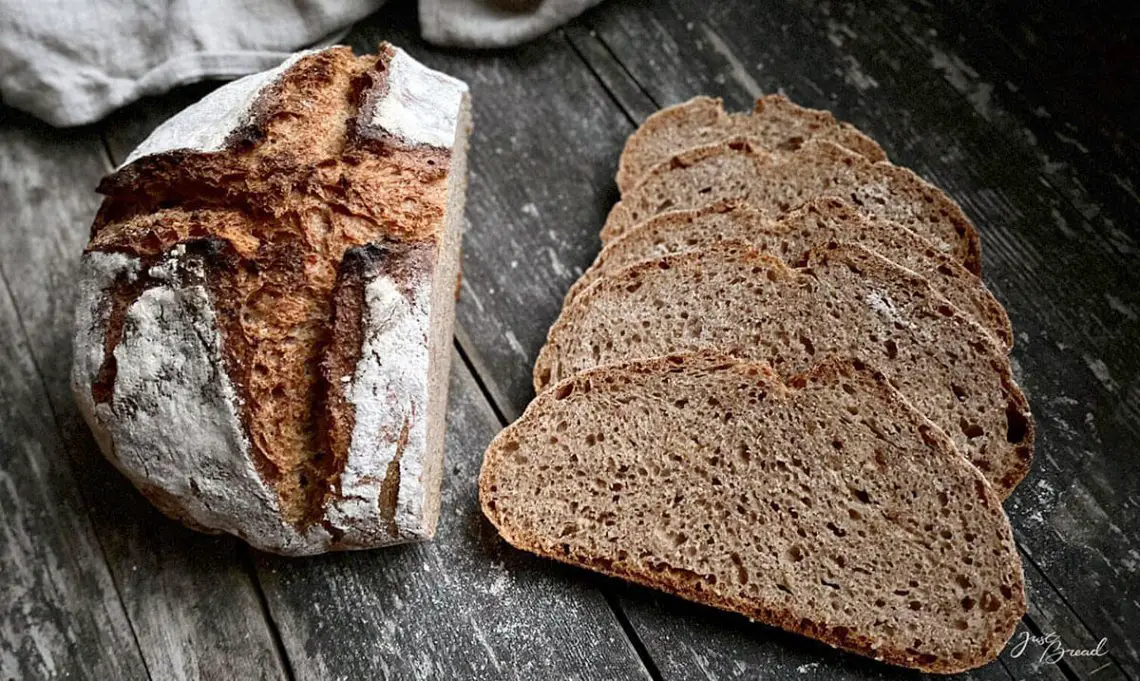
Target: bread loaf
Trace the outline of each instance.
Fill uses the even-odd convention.
[[[783,376],[804,372],[820,356],[831,353],[858,358],[882,371],[907,399],[951,436],[963,455],[976,465],[1004,499],[1028,472],[1035,433],[1027,402],[1011,376],[1009,359],[990,334],[938,295],[921,277],[857,245],[832,245],[809,253],[804,268],[790,269],[780,260],[741,243],[726,242],[717,246],[639,263],[599,279],[563,309],[536,361],[534,379],[537,393],[578,372],[607,363],[699,350],[714,350],[770,364]]]
[[[595,261],[570,289],[566,300],[571,300],[600,276],[633,263],[687,250],[698,249],[727,240],[742,240],[779,257],[789,264],[799,264],[811,246],[847,241],[860,244],[896,263],[924,276],[933,288],[991,332],[1005,348],[1013,347],[1013,334],[1006,311],[980,279],[928,241],[907,228],[886,219],[863,214],[841,198],[825,197],[811,200],[776,219],[740,202],[723,201],[698,209],[666,212],[640,224],[607,244]]]
[[[742,201],[774,218],[812,198],[834,196],[848,200],[864,214],[897,222],[915,231],[976,274],[981,273],[980,244],[976,228],[949,197],[908,170],[885,162],[874,162],[829,141],[812,139],[794,153],[771,154],[759,144],[742,138],[687,150],[654,167],[634,189],[622,197],[611,211],[600,234],[605,244],[644,220],[666,211],[699,208],[725,199]]]
[[[667,357],[600,367],[575,375],[536,397],[521,418],[495,438],[485,455],[480,481],[482,510],[508,542],[521,549],[677,594],[897,665],[947,674],[977,667],[997,657],[1026,608],[1021,566],[999,498],[979,473],[958,454],[950,440],[893,390],[886,379],[847,361],[826,360],[784,385],[765,365],[712,355]]]
[[[293,555],[371,547],[430,538],[439,513],[439,485],[470,121],[467,88],[462,82],[424,67],[399,49],[382,43],[378,55],[355,57],[346,46],[299,53],[276,69],[227,84],[161,126],[99,188],[106,195],[82,261],[72,382],[77,399],[106,456],[163,511],[200,530],[231,533],[264,550]]]
[[[768,151],[793,151],[810,139],[828,139],[873,161],[886,161],[886,154],[874,141],[848,124],[837,121],[830,112],[800,107],[781,95],[768,95],[757,99],[753,110],[748,113],[729,114],[724,111],[723,100],[700,96],[683,103],[664,108],[650,116],[628,139],[620,157],[617,184],[623,193],[633,188],[653,166],[690,148],[723,141],[735,137],[748,137]]]

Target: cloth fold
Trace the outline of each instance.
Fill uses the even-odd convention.
[[[0,0],[0,100],[61,128],[94,122],[113,110],[145,96],[160,94],[177,86],[209,78],[232,78],[274,67],[298,49],[335,43],[344,37],[350,25],[377,10],[385,0],[172,0],[158,4],[150,0]],[[534,38],[570,19],[601,0],[420,0],[419,13],[424,38],[438,45],[471,48],[511,46]]]

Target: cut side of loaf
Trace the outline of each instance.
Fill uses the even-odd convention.
[[[955,260],[909,229],[886,219],[865,215],[843,199],[827,197],[814,199],[776,219],[740,202],[724,201],[694,210],[666,212],[640,224],[607,244],[595,261],[575,283],[566,297],[571,300],[601,276],[634,263],[688,250],[700,249],[728,240],[746,241],[759,249],[776,255],[791,265],[798,265],[811,247],[833,242],[853,242],[864,246],[884,257],[925,277],[934,289],[989,330],[1007,350],[1013,345],[1013,334],[1006,311],[981,280]]]
[[[630,190],[656,165],[690,148],[719,142],[736,137],[749,137],[765,149],[772,151],[793,151],[810,139],[826,139],[843,146],[873,161],[886,161],[886,155],[876,143],[851,125],[837,121],[830,112],[805,108],[797,105],[780,95],[767,95],[756,100],[752,112],[728,114],[721,99],[700,96],[654,113],[628,139],[620,157],[617,184],[622,193]]]
[[[921,235],[975,274],[980,274],[980,244],[977,231],[959,207],[942,192],[910,171],[886,162],[874,162],[827,140],[810,140],[794,153],[773,154],[760,145],[743,138],[688,150],[656,166],[635,189],[624,195],[611,211],[600,235],[606,244],[639,223],[666,211],[696,209],[725,200],[737,200],[775,217],[813,198],[833,196],[849,201],[865,215],[896,221]]]
[[[198,529],[235,534],[262,550],[294,555],[373,547],[431,538],[437,521],[452,330],[466,179],[466,147],[471,124],[466,85],[420,64],[399,49],[383,43],[377,54],[357,57],[345,46],[298,54],[274,70],[228,83],[162,125],[99,188],[106,195],[84,256],[72,382],[77,399],[108,458],[163,511]]]
[[[533,368],[536,393],[571,375],[607,363],[699,350],[717,350],[748,359],[768,362],[785,377],[803,372],[819,357],[830,353],[857,358],[881,370],[908,400],[952,437],[961,452],[988,478],[1003,499],[1027,473],[1032,456],[1034,429],[1027,401],[1011,376],[1008,356],[988,332],[936,293],[921,277],[855,244],[834,244],[809,253],[806,267],[795,269],[745,244],[726,242],[717,246],[639,263],[599,279],[564,308]]]
[[[575,375],[536,397],[520,419],[500,433],[487,450],[479,482],[482,510],[508,542],[521,549],[656,588],[814,638],[834,646],[902,666],[947,674],[977,667],[997,657],[1026,608],[1021,564],[999,498],[981,475],[958,454],[950,440],[894,391],[885,379],[853,362],[828,359],[785,384],[765,365],[714,355],[687,355],[609,365]]]

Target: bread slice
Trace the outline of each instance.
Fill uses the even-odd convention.
[[[823,196],[837,196],[853,202],[863,214],[896,221],[918,233],[963,264],[971,273],[980,274],[980,245],[977,231],[961,209],[945,194],[910,171],[885,162],[875,163],[830,141],[810,140],[793,154],[767,152],[761,144],[745,139],[737,139],[688,150],[658,165],[611,210],[600,236],[607,243],[642,221],[666,211],[699,208],[725,199],[740,200],[774,217],[810,199]]]
[[[911,230],[886,219],[861,214],[854,206],[837,197],[823,197],[812,200],[775,220],[751,207],[738,202],[724,201],[694,210],[668,212],[652,218],[607,244],[595,261],[571,288],[566,299],[571,300],[600,276],[636,262],[688,250],[697,249],[727,240],[743,240],[795,266],[812,246],[834,242],[848,241],[861,244],[892,261],[924,276],[934,289],[989,330],[1007,350],[1013,345],[1013,335],[1007,312],[978,277]]]
[[[766,365],[710,355],[664,357],[602,367],[577,374],[537,397],[518,421],[500,433],[487,450],[479,480],[482,510],[509,543],[524,550],[660,589],[898,665],[944,674],[982,665],[999,654],[1026,608],[1022,572],[1010,529],[995,491],[956,451],[948,437],[914,409],[881,377],[851,361],[827,360],[784,385]]]
[[[874,161],[887,161],[886,153],[871,139],[850,125],[837,121],[830,112],[800,107],[781,95],[769,95],[757,99],[752,112],[730,114],[725,111],[722,99],[701,96],[661,110],[650,116],[629,138],[620,157],[617,184],[623,193],[630,190],[657,164],[687,149],[738,137],[750,137],[767,150],[795,150],[808,139],[828,139]]]
[[[952,437],[961,452],[983,472],[1004,499],[1026,474],[1032,455],[1034,428],[1026,399],[1011,376],[1008,356],[986,331],[936,293],[923,278],[855,244],[831,245],[808,254],[807,267],[792,270],[780,260],[737,241],[636,264],[598,280],[565,308],[551,330],[533,369],[536,392],[578,372],[611,362],[713,348],[744,358],[768,362],[786,377],[806,370],[818,357],[830,353],[852,356],[878,367],[911,402]]]

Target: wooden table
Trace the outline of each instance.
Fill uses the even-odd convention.
[[[502,543],[477,510],[475,480],[484,445],[531,399],[530,367],[567,289],[598,251],[597,231],[617,195],[612,179],[623,139],[653,110],[698,94],[717,94],[738,110],[762,92],[783,91],[801,104],[832,109],[875,137],[895,161],[913,168],[954,196],[983,232],[986,278],[1016,325],[1014,367],[1036,411],[1040,432],[1035,469],[1007,503],[1024,564],[1031,608],[1018,633],[1057,634],[1068,648],[1093,648],[1105,637],[1107,655],[1043,663],[1034,644],[962,678],[1140,680],[1140,383],[1137,134],[1127,123],[1135,114],[1135,50],[1103,40],[1119,17],[1099,17],[1099,29],[1045,13],[1007,17],[1002,9],[930,8],[896,0],[870,11],[795,0],[773,3],[609,0],[565,29],[517,50],[481,53],[437,51],[417,39],[413,7],[397,1],[354,29],[347,42],[364,52],[386,38],[472,85],[476,110],[462,291],[451,387],[444,511],[437,540],[423,545],[294,561],[255,552],[233,539],[197,535],[165,519],[102,459],[68,391],[73,278],[99,198],[91,188],[161,121],[215,86],[198,85],[134,105],[95,126],[54,130],[10,109],[0,109],[0,355],[0,444],[0,678],[163,679],[890,679],[915,677],[733,616],[521,554]],[[1072,62],[1109,57],[1108,71]],[[1082,52],[1057,36],[1084,38]]]

